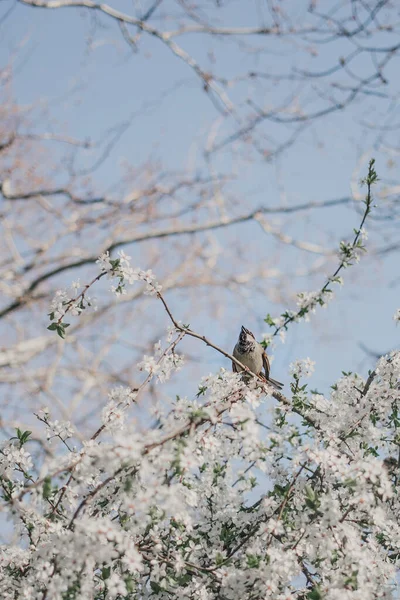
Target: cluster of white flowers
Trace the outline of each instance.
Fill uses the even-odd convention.
[[[108,250],[100,255],[96,261],[96,264],[98,264],[102,272],[106,272],[111,274],[114,271],[115,267],[111,262],[111,258]]]
[[[70,438],[74,436],[75,430],[73,426],[70,421],[62,421],[56,420],[52,421],[50,418],[50,411],[48,407],[43,407],[45,408],[40,409],[36,415],[39,420],[46,424],[46,434],[49,441],[53,438],[56,437],[63,441],[65,441]]]
[[[95,311],[97,310],[97,299],[90,297],[86,289],[85,293],[77,294],[80,285],[79,280],[72,283],[71,286],[72,294],[68,294],[67,290],[57,290],[50,306],[50,311],[49,315],[51,323],[48,329],[57,331],[61,338],[65,338],[65,330],[69,325],[69,323],[65,323],[63,320],[67,314],[71,316],[78,316],[88,307]]]
[[[144,293],[147,295],[154,295],[162,291],[162,286],[156,281],[155,276],[151,270],[144,271],[140,269],[139,274],[139,279],[145,282],[146,284]]]
[[[47,438],[50,439],[53,437],[58,437],[64,441],[69,438],[73,437],[75,431],[70,421],[60,421],[56,420],[54,421],[48,421],[47,434]]]
[[[97,308],[97,299],[90,296],[86,293],[83,298],[78,295],[77,299],[68,294],[67,290],[60,290],[62,289],[56,291],[50,306],[50,321],[58,321],[63,319],[67,312],[72,316],[79,316],[85,308],[89,307],[96,312]],[[79,281],[71,283],[71,288],[74,293],[71,295],[75,297],[80,285]]]
[[[312,292],[302,292],[297,295],[297,299],[296,303],[299,310],[296,316],[296,320],[302,320],[309,321],[309,313],[315,313],[316,307],[319,305],[326,309],[329,302],[334,298],[334,294],[331,290],[327,290],[323,291],[320,290]]]
[[[143,360],[138,365],[139,370],[145,371],[151,375],[156,377],[158,382],[162,383],[168,380],[173,372],[181,369],[184,363],[184,359],[183,355],[177,354],[174,350],[170,351],[163,351],[161,345],[160,341],[154,345],[154,356],[144,355]]]
[[[349,373],[333,386],[331,397],[306,393],[301,420],[291,406],[277,407],[266,401],[263,389],[254,381],[245,384],[240,375],[223,369],[202,379],[196,399],[179,398],[172,404],[159,403],[157,423],[143,429],[143,424],[124,422],[125,412],[136,395],[128,388],[113,388],[103,413],[104,433],[84,444],[80,453],[67,453],[60,459],[42,457],[38,469],[23,446],[23,435],[4,444],[0,453],[0,484],[5,491],[1,501],[21,536],[20,544],[1,547],[0,596],[6,598],[76,598],[88,600],[179,597],[184,600],[251,599],[291,600],[302,597],[330,600],[393,599],[400,558],[400,497],[398,491],[398,430],[397,406],[400,401],[400,352],[382,358],[368,381]],[[309,359],[294,362],[292,371],[299,376],[311,373],[315,364]],[[395,457],[389,470],[382,458]],[[164,358],[159,343],[154,355]],[[50,421],[46,409],[40,417]]]
[[[130,264],[131,257],[127,255],[121,250],[117,252],[117,259],[111,259],[110,255],[108,251],[99,256],[96,262],[99,266],[102,273],[106,273],[109,279],[115,278],[118,279],[118,284],[111,287],[111,290],[117,295],[126,294],[125,282],[132,284],[136,281],[143,281],[146,285],[144,292],[147,295],[154,295],[161,291],[162,287],[155,279],[155,276],[151,270],[145,271],[139,268],[133,269]]]
[[[50,440],[54,437],[57,437],[64,441],[74,436],[75,430],[70,421],[62,421],[56,420],[54,421],[48,421],[48,425],[46,431],[47,439]]]
[[[65,315],[78,316],[86,309],[90,306],[95,312],[97,309],[97,299],[89,296],[88,291],[91,286],[105,274],[110,279],[118,280],[116,284],[111,286],[111,291],[118,296],[126,294],[126,283],[132,284],[137,281],[145,282],[144,295],[155,295],[161,292],[162,287],[156,280],[154,273],[150,270],[143,270],[139,268],[133,269],[130,265],[131,256],[126,255],[124,251],[118,251],[116,259],[111,259],[109,252],[104,252],[96,261],[100,268],[101,272],[90,284],[85,285],[80,293],[77,293],[81,287],[80,280],[72,282],[71,287],[72,292],[69,294],[66,289],[57,290],[50,306],[50,311],[49,315],[51,323],[48,329],[52,331],[56,331],[60,337],[64,338],[69,323],[64,322]]]
[[[65,313],[65,306],[71,299],[68,294],[66,290],[60,290],[57,290],[52,300],[50,305],[50,309],[52,314],[52,320],[62,319]]]
[[[357,242],[349,242],[343,241],[340,243],[339,258],[343,267],[347,267],[352,264],[359,262],[362,254],[365,250],[364,243],[368,238],[368,234],[364,227],[359,230],[359,236]]]
[[[7,441],[0,447],[0,477],[3,478],[10,479],[12,472],[17,464],[21,471],[27,472],[32,468],[33,464],[31,456],[24,448],[19,448],[16,444],[11,441]]]
[[[119,386],[112,389],[109,395],[109,401],[102,411],[102,423],[110,430],[121,430],[124,428],[125,418],[125,413],[127,409],[136,397],[136,392],[123,386]]]
[[[315,370],[315,361],[313,361],[308,357],[305,359],[295,361],[289,365],[289,369],[291,374],[299,378],[299,379],[304,376],[309,378]]]

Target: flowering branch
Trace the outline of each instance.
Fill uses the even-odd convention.
[[[359,261],[360,253],[366,250],[363,244],[366,234],[363,228],[365,222],[371,211],[373,198],[372,195],[372,186],[378,181],[378,177],[374,167],[375,163],[375,159],[370,159],[367,177],[360,182],[367,185],[367,193],[364,201],[365,207],[361,222],[359,228],[354,230],[355,236],[352,242],[341,242],[339,255],[340,261],[338,266],[335,271],[327,280],[319,292],[303,293],[298,294],[298,303],[300,308],[297,312],[286,310],[279,318],[274,319],[268,314],[264,321],[270,326],[275,328],[273,332],[264,343],[264,346],[268,346],[272,338],[281,332],[285,331],[290,323],[300,321],[309,313],[314,311],[317,305],[324,306],[334,295],[329,285],[337,283],[340,284],[344,283],[339,275],[341,270]]]

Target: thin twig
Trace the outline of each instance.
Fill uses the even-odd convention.
[[[346,257],[344,257],[333,274],[327,280],[319,293],[318,298],[314,298],[306,307],[303,307],[293,315],[287,317],[281,325],[275,328],[273,335],[274,337],[283,329],[287,329],[288,324],[304,316],[307,311],[319,301],[322,301],[324,294],[328,291],[328,287],[346,265],[347,261]],[[371,210],[372,198],[371,187],[377,180],[376,174],[374,168],[374,159],[370,160],[368,174],[366,178],[367,188],[367,193],[365,201],[365,208],[361,222],[350,247],[351,251],[355,249],[361,234],[362,229],[366,219]]]

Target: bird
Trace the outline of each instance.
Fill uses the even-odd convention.
[[[253,373],[258,376],[265,377],[266,381],[272,385],[275,389],[280,390],[283,388],[283,384],[271,378],[270,377],[270,364],[264,348],[256,340],[254,334],[243,326],[242,325],[238,340],[233,350],[232,355]],[[234,372],[244,371],[241,367],[232,361],[232,368]]]

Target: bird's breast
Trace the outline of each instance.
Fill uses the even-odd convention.
[[[263,367],[262,354],[255,349],[251,351],[242,353],[238,349],[236,345],[233,352],[233,356],[254,373],[258,375],[262,371]],[[238,370],[242,370],[238,365],[237,366]]]

